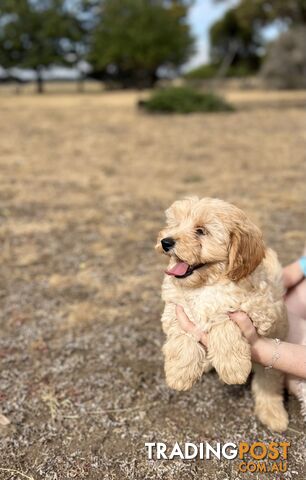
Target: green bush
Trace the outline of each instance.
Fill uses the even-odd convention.
[[[161,89],[154,91],[148,100],[139,102],[139,106],[150,112],[175,113],[207,112],[215,112],[234,111],[233,107],[220,97],[212,93],[202,93],[191,88],[187,87],[168,87],[170,88]]]

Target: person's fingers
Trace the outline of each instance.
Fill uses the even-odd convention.
[[[248,331],[253,328],[254,328],[252,323],[247,314],[241,311],[236,311],[238,312],[229,312],[229,316],[239,327],[242,331],[244,333]]]
[[[179,323],[182,329],[187,333],[189,333],[193,335],[197,341],[201,342],[204,346],[207,346],[207,340],[208,342],[207,334],[202,331],[200,327],[196,325],[191,321],[190,321],[183,308],[181,305],[176,305],[176,316]]]
[[[194,323],[190,321],[183,308],[181,305],[176,305],[176,316],[181,328],[187,332],[191,332],[194,327],[195,327]]]
[[[207,334],[203,332],[201,335],[200,341],[206,348],[208,345],[208,336]]]
[[[237,322],[251,322],[250,318],[248,316],[245,312],[241,311],[236,311],[234,312],[228,312],[230,318]]]
[[[256,329],[255,328],[251,320],[245,312],[239,311],[235,311],[237,312],[229,312],[228,314],[231,320],[232,320],[236,323],[247,340],[252,341],[254,341],[254,339],[257,335]]]

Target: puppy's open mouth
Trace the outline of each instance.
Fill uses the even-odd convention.
[[[174,276],[177,278],[185,278],[189,276],[196,270],[204,266],[206,264],[200,263],[202,264],[190,265],[187,263],[182,261],[178,261],[171,269],[165,271],[166,274]]]

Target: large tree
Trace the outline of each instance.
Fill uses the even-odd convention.
[[[260,59],[265,47],[263,32],[264,27],[274,24],[278,24],[281,30],[289,29],[306,23],[306,0],[241,0],[233,6],[233,2],[229,0],[215,0],[216,3],[221,2],[228,3],[231,8],[224,14],[224,16],[213,25],[210,32],[211,42],[211,55],[213,64],[220,64],[225,66],[225,70],[231,65],[241,67],[248,71],[256,71],[260,65]]]
[[[82,30],[79,20],[69,9],[65,0],[0,0],[0,65],[7,69],[14,67],[33,69],[36,73],[38,92],[43,92],[43,78],[42,73],[44,69],[54,65],[73,65],[81,52],[80,45],[82,41]]]
[[[261,41],[256,29],[252,22],[245,23],[240,20],[235,7],[226,12],[222,18],[212,25],[210,32],[210,40],[211,46],[210,50],[212,63],[221,67],[238,66],[242,66],[248,71],[257,71],[260,62],[259,49],[261,45]]]
[[[117,81],[123,86],[148,86],[153,85],[157,78],[157,73],[160,68],[177,68],[187,60],[193,51],[194,40],[191,34],[186,18],[188,10],[189,2],[176,0],[102,0],[99,20],[93,35],[89,61],[92,65],[95,73],[105,79],[109,78]]]
[[[237,13],[241,20],[247,22],[252,22],[256,21],[261,26],[269,24],[276,21],[280,21],[288,25],[306,24],[306,0],[240,0],[236,8]],[[217,2],[226,2],[230,3],[229,0],[214,0]]]
[[[228,11],[223,18],[212,27],[212,52],[216,52],[221,57],[225,58],[226,54],[232,44],[240,46],[243,40],[243,32],[250,32],[245,38],[251,50],[247,49],[246,53],[250,54],[252,60],[252,52],[256,54],[256,44],[258,43],[257,51],[260,51],[258,47],[262,44],[261,52],[266,51],[261,72],[264,78],[272,85],[286,87],[301,87],[305,85],[305,58],[306,0],[240,0],[235,7]],[[271,25],[278,26],[281,34],[272,46],[267,46],[263,39],[264,28]],[[230,19],[231,15],[239,27],[236,32],[232,29],[232,41],[226,45],[225,36],[223,38],[223,53],[220,47],[220,30],[222,39],[222,33],[229,32],[230,26],[226,19]],[[231,28],[236,23],[232,21]],[[227,0],[215,0],[218,2]],[[239,56],[235,59],[240,61]],[[230,41],[230,35],[227,36]]]

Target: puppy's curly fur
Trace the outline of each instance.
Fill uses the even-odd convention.
[[[196,380],[204,373],[214,367],[222,381],[229,384],[240,384],[245,383],[252,369],[250,347],[235,323],[229,320],[227,311],[244,310],[251,318],[260,335],[285,339],[287,332],[287,316],[283,298],[284,293],[281,278],[281,267],[274,251],[264,245],[261,232],[240,209],[219,199],[205,198],[188,198],[181,201],[177,201],[166,211],[167,225],[160,233],[156,247],[158,251],[169,255],[168,275],[163,279],[162,294],[165,306],[161,321],[167,337],[163,350],[165,358],[165,371],[167,384],[172,388],[179,390],[189,390]],[[255,373],[252,384],[252,389],[255,401],[255,412],[262,423],[275,431],[285,431],[288,424],[288,416],[283,404],[283,375],[275,370],[265,370],[261,365],[253,364]],[[184,333],[177,322],[175,312],[175,304],[181,304],[190,318],[205,331],[209,333],[209,343],[207,352],[192,338]],[[161,243],[164,238],[171,239],[173,245],[165,252]],[[178,264],[184,267],[178,269]]]

